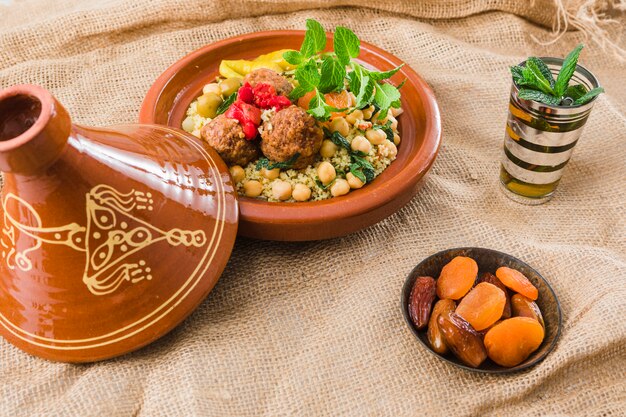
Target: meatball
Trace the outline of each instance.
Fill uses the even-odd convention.
[[[271,160],[277,162],[282,162],[290,160],[297,153],[301,154],[292,166],[295,169],[301,169],[313,163],[320,149],[323,139],[323,134],[322,130],[318,125],[315,119],[299,107],[293,105],[276,113],[271,121],[272,129],[262,131],[261,149],[264,155]]]
[[[259,156],[258,148],[253,141],[246,140],[242,128],[237,120],[231,119],[222,114],[218,116],[202,128],[201,132],[201,136],[210,146],[214,148],[226,163],[240,165],[244,166]]]
[[[258,84],[263,83],[271,85],[275,88],[277,94],[287,96],[293,90],[293,86],[288,79],[272,70],[264,68],[260,68],[251,72],[245,76],[243,82],[248,83],[253,87]]]

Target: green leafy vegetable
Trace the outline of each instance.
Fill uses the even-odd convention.
[[[514,66],[510,67],[513,80],[519,89],[518,96],[526,100],[532,100],[553,106],[566,105],[564,106],[585,104],[604,91],[600,86],[588,92],[585,86],[581,84],[569,86],[570,81],[575,71],[580,53],[584,45],[580,44],[567,55],[555,80],[549,68],[539,57],[529,57],[526,61],[525,66]]]
[[[530,60],[532,61],[527,61],[523,73],[525,80],[530,83],[530,85],[543,92],[549,95],[555,94],[548,80],[544,76],[534,61]]]
[[[309,105],[308,113],[322,121],[328,120],[332,113],[345,110],[349,112],[374,105],[377,109],[385,111],[382,117],[390,107],[401,107],[399,89],[404,83],[397,87],[388,82],[383,82],[398,73],[403,65],[397,67],[387,71],[380,71],[368,70],[354,60],[360,54],[360,42],[357,36],[349,29],[341,26],[337,27],[333,36],[333,43],[334,51],[321,53],[326,46],[326,35],[322,26],[312,19],[307,19],[307,28],[304,41],[299,51],[288,51],[283,54],[283,58],[289,63],[295,66],[294,76],[298,84],[289,95],[292,100],[296,100],[308,94],[313,92]],[[337,109],[326,104],[324,94],[336,92],[344,90],[346,83],[356,98],[356,102],[353,107],[345,109]]]
[[[308,58],[316,54],[324,49],[326,44],[326,34],[324,29],[321,24],[313,19],[306,19],[306,28],[305,37],[301,47],[300,52],[304,58]]]
[[[283,55],[283,59],[287,62],[292,65],[298,65],[303,62],[304,58],[304,57],[301,52],[297,51],[286,51]]]
[[[598,87],[591,90],[582,96],[575,100],[574,104],[577,105],[582,105],[587,103],[593,99],[595,97],[600,94],[604,92],[604,89],[602,87]]]
[[[236,100],[238,92],[236,91],[233,93],[225,100],[219,105],[216,111],[216,116],[222,114],[228,110],[228,109],[232,104]]]
[[[354,163],[350,165],[350,172],[362,182],[365,183],[367,182],[367,179],[360,165]]]
[[[341,90],[344,88],[344,80],[346,76],[346,72],[345,65],[339,62],[337,58],[330,56],[325,56],[321,66],[321,79],[318,88],[320,92],[325,93]]]
[[[400,99],[400,94],[396,87],[390,84],[386,83],[382,83],[377,86],[375,94],[375,99],[380,108],[379,114],[379,118],[385,118],[388,110],[394,102]]]
[[[568,54],[564,61],[561,69],[557,77],[556,83],[554,88],[556,96],[562,96],[568,86],[569,82],[575,71],[580,53],[583,47],[583,44],[579,44],[575,49]]]
[[[296,152],[291,158],[286,161],[280,162],[272,162],[268,159],[264,157],[260,158],[257,162],[256,167],[255,165],[256,170],[260,170],[264,168],[270,170],[277,168],[282,169],[290,169],[300,156],[300,153]]]
[[[532,100],[540,102],[551,105],[559,105],[560,99],[553,96],[540,91],[528,89],[520,89],[518,95],[519,98],[526,100]]]
[[[576,84],[578,85],[574,85],[567,88],[563,95],[564,97],[568,97],[575,101],[579,98],[583,96],[587,93],[587,90],[585,86],[581,84]]]
[[[331,132],[326,128],[324,128],[324,132],[325,136],[329,138],[333,143],[339,147],[343,147],[344,148],[350,152],[351,148],[350,144],[346,138],[338,132],[337,131],[333,132]]]
[[[375,171],[372,165],[364,158],[358,155],[352,154],[351,159],[352,164],[351,167],[352,172],[352,166],[354,166],[362,171],[366,179],[366,183],[372,181],[375,177]]]
[[[536,57],[528,57],[527,63],[531,62],[533,66],[536,67],[543,76],[549,83],[551,88],[554,88],[555,82],[554,78],[550,70],[546,64],[540,59]]]

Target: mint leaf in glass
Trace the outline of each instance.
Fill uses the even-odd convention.
[[[575,49],[568,54],[564,61],[561,69],[558,74],[554,88],[555,95],[559,97],[563,95],[568,86],[569,82],[575,71],[580,53],[583,47],[583,44],[579,44]]]
[[[518,93],[518,97],[525,100],[532,100],[540,102],[546,104],[555,106],[559,104],[561,100],[549,94],[543,93],[545,92],[535,90],[522,88]]]
[[[577,105],[582,105],[587,103],[597,96],[605,91],[602,87],[598,87],[591,90],[585,94],[581,97],[575,100],[574,104]]]

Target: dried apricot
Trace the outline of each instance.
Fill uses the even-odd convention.
[[[471,288],[476,278],[478,271],[478,264],[472,259],[467,257],[457,256],[444,266],[437,281],[437,294],[440,299],[445,299],[447,298],[457,300],[463,297]]]
[[[544,330],[537,320],[526,317],[514,317],[505,320],[491,328],[484,337],[484,345],[487,351],[489,358],[499,365],[506,367],[512,367],[518,365],[529,357],[542,343],[544,336]]]
[[[512,298],[511,297],[512,311],[514,316],[523,317],[528,317],[537,320],[545,329],[545,326],[541,311],[535,302],[524,296],[520,294],[514,294]]]
[[[432,305],[434,301],[436,293],[436,288],[435,280],[431,277],[418,277],[415,282],[411,292],[408,306],[411,319],[417,328],[418,329],[423,329],[428,323],[431,311]]]
[[[438,317],[442,314],[448,312],[453,312],[456,307],[456,303],[450,299],[444,299],[438,301],[433,308],[428,325],[427,336],[433,351],[440,354],[444,354],[448,352],[448,348],[444,341],[437,322]]]
[[[478,367],[487,357],[487,353],[481,337],[471,326],[466,320],[454,313],[450,312],[445,312],[438,316],[437,322],[445,343],[455,356],[465,364],[472,367]]]
[[[482,282],[487,282],[494,285],[499,288],[504,292],[506,299],[505,306],[502,314],[502,318],[506,319],[511,317],[511,305],[510,296],[506,287],[496,276],[489,272],[485,272],[480,274],[476,281],[476,285]]]
[[[507,287],[518,293],[519,293],[534,301],[538,298],[538,290],[521,272],[507,267],[501,267],[496,270],[496,277]]]
[[[455,312],[470,323],[475,330],[479,331],[487,328],[501,318],[506,301],[505,293],[501,289],[490,283],[484,282],[474,287],[460,302]]]

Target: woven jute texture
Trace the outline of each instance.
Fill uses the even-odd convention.
[[[531,36],[548,41],[556,9],[552,1],[487,0],[403,1],[301,1],[185,0],[79,2],[0,0],[0,87],[30,82],[46,87],[69,109],[75,123],[99,126],[136,120],[143,96],[157,76],[180,57],[206,44],[238,34],[268,29],[302,29],[310,16],[327,26],[348,25],[362,38],[402,58],[432,86],[440,104],[444,131],[441,151],[420,193],[403,209],[377,225],[344,238],[311,243],[277,243],[238,239],[228,266],[215,289],[194,314],[170,334],[149,347],[116,360],[81,366],[52,363],[31,357],[0,339],[0,416],[260,416],[307,415],[336,416],[488,415],[615,416],[626,415],[626,225],[624,211],[626,203],[626,67],[581,33],[569,30],[554,46],[540,46]],[[507,252],[530,263],[551,282],[561,302],[565,322],[558,345],[545,361],[526,372],[505,376],[490,376],[458,370],[427,353],[405,326],[399,305],[401,285],[414,265],[433,252],[457,246],[483,246]],[[562,56],[581,40],[587,43],[580,61],[595,73],[607,91],[597,102],[553,201],[531,208],[509,201],[497,187],[510,83],[508,67],[529,55]],[[625,47],[618,31],[626,19],[617,13],[610,33]]]

